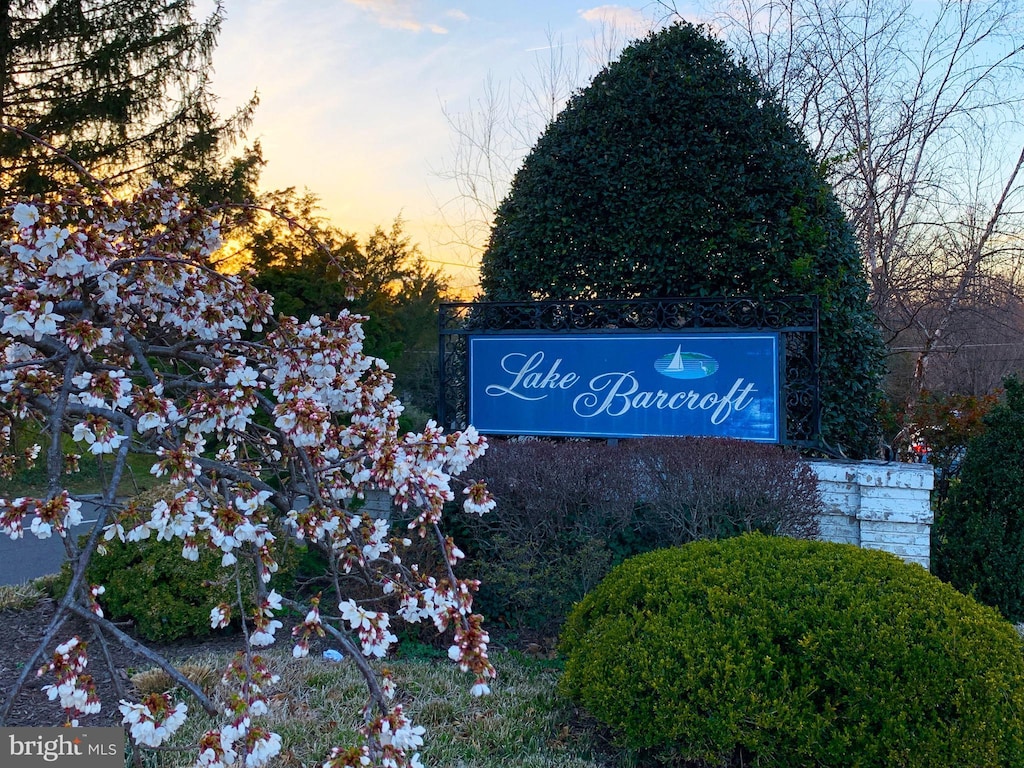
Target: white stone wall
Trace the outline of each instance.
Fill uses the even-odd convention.
[[[863,547],[887,551],[928,568],[930,564],[930,531],[933,520],[930,504],[930,493],[934,483],[933,469],[930,465],[871,461],[862,462],[842,461],[810,461],[810,466],[817,476],[826,511],[820,520],[820,539],[853,544]]]

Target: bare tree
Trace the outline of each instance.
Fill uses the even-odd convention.
[[[476,266],[488,239],[496,209],[507,194],[516,171],[547,125],[554,120],[568,101],[592,76],[616,56],[632,37],[643,32],[640,28],[628,30],[609,22],[600,22],[591,40],[571,43],[549,31],[546,45],[536,50],[532,68],[514,80],[500,81],[489,75],[483,83],[480,96],[465,110],[443,103],[442,109],[451,133],[450,151],[442,165],[433,173],[450,191],[447,197],[437,201],[448,239],[440,245],[460,255],[454,257]]]
[[[958,281],[945,289],[948,296],[959,294],[955,309],[940,302],[923,306],[918,313],[920,328],[943,330],[942,336],[924,335],[917,325],[908,328],[894,338],[890,348],[893,361],[889,391],[904,398],[919,384],[926,390],[972,396],[983,396],[998,389],[1005,377],[1024,368],[1024,288],[1014,274],[1007,272],[1002,274],[982,275],[969,284],[961,286]],[[917,364],[926,350],[928,363],[924,370]],[[937,285],[934,294],[942,296],[942,285]]]
[[[889,340],[914,336],[913,377],[907,392],[908,406],[925,385],[932,354],[949,347],[945,339],[968,292],[986,284],[986,279],[1015,275],[1023,253],[1015,244],[1022,230],[1021,205],[1024,132],[1017,116],[1024,100],[1024,6],[1002,0],[919,4],[904,0],[742,0],[715,4],[708,10],[711,23],[788,107],[830,179],[860,239],[877,314]],[[669,17],[682,17],[674,2],[657,2]]]

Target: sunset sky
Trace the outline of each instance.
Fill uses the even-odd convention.
[[[324,213],[341,228],[363,239],[377,226],[387,227],[400,213],[408,232],[428,259],[450,272],[454,288],[471,289],[477,278],[468,249],[446,245],[453,233],[441,221],[441,207],[456,194],[454,185],[441,176],[453,167],[453,132],[445,115],[466,114],[485,97],[487,80],[504,94],[519,93],[521,79],[537,83],[536,69],[549,61],[552,42],[581,68],[582,86],[595,70],[595,51],[610,34],[622,40],[642,36],[663,13],[653,2],[592,5],[576,0],[225,0],[227,16],[214,57],[214,87],[225,115],[256,92],[261,100],[248,140],[260,140],[267,162],[262,185],[266,190],[294,186],[320,195]]]

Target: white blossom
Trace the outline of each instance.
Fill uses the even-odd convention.
[[[39,221],[39,210],[33,205],[20,202],[16,204],[12,213],[12,217],[20,229],[28,229]]]

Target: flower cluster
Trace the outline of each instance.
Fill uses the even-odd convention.
[[[301,624],[297,624],[292,630],[293,636],[297,638],[293,651],[293,657],[300,658],[307,656],[309,652],[309,642],[312,637],[324,637],[326,633],[323,627],[319,610],[320,594],[310,600],[310,608]]]
[[[487,657],[488,634],[482,629],[482,618],[478,615],[471,615],[466,626],[460,626],[455,629],[454,643],[449,649],[448,656],[457,663],[462,671],[470,671],[478,676],[470,692],[475,696],[481,696],[490,693],[489,682],[494,676],[494,670]]]
[[[16,461],[35,461],[39,446],[14,454],[13,429],[29,423],[46,437],[49,489],[45,498],[0,499],[0,532],[19,539],[27,528],[38,537],[61,536],[81,520],[81,501],[60,488],[62,474],[77,468],[81,453],[109,463],[111,479],[123,473],[129,451],[152,456],[152,474],[169,482],[169,492],[157,502],[115,502],[115,488],[106,488],[98,552],[106,541],[138,542],[150,538],[180,542],[183,558],[197,560],[202,549],[217,553],[228,577],[242,580],[245,569],[255,578],[256,606],[211,605],[210,626],[225,627],[234,618],[244,625],[247,649],[226,672],[225,725],[202,736],[197,766],[263,765],[281,750],[280,738],[257,723],[267,712],[266,688],[275,678],[253,649],[274,643],[282,600],[270,584],[276,571],[274,521],[284,519],[292,536],[314,542],[328,553],[332,578],[355,574],[361,583],[397,600],[403,619],[430,622],[440,631],[455,625],[454,662],[476,676],[473,693],[485,693],[495,672],[487,659],[488,638],[471,606],[478,583],[456,578],[453,569],[464,555],[440,530],[445,505],[457,499],[455,481],[487,447],[473,428],[450,434],[431,421],[420,433],[403,434],[398,427],[402,410],[385,363],[363,354],[363,318],[342,310],[336,317],[274,318],[271,299],[243,276],[217,274],[209,259],[220,242],[220,225],[212,211],[191,205],[183,194],[155,185],[128,200],[77,190],[0,209],[0,474],[10,473]],[[366,679],[373,700],[362,745],[332,752],[330,764],[416,766],[423,731],[387,700],[394,683]],[[341,594],[338,616],[321,616],[319,598],[310,601],[304,621],[293,629],[295,657],[304,656],[328,623],[368,657],[382,659],[396,642],[389,614]],[[136,742],[149,746],[163,744],[185,718],[185,707],[160,696],[119,706]],[[83,713],[96,707],[84,676],[84,646],[71,645],[45,670],[58,676],[52,695]],[[359,507],[369,490],[384,490],[408,521],[408,534],[436,540],[440,557],[431,559],[432,571],[404,560],[411,541],[390,520],[370,518]],[[98,602],[103,586],[83,584],[80,568],[70,588],[95,623],[106,622]],[[467,511],[483,515],[495,504],[482,484],[470,482],[462,502]]]
[[[68,724],[78,725],[77,715],[95,714],[100,711],[100,704],[92,677],[84,673],[88,663],[85,644],[76,636],[63,643],[58,645],[50,661],[38,670],[37,677],[53,672],[57,683],[43,686],[50,700],[59,699],[60,704],[67,714]]]
[[[104,585],[89,585],[88,596],[90,608],[94,614],[101,618],[104,616],[102,608],[98,601],[98,597],[106,591]]]
[[[369,720],[359,731],[368,743],[348,748],[335,748],[321,768],[361,768],[372,765],[378,765],[384,768],[423,768],[417,748],[423,745],[424,726],[415,726],[404,713],[403,708],[400,704]]]
[[[150,693],[139,703],[134,703],[124,700],[120,702],[119,709],[123,716],[122,722],[129,726],[132,738],[139,744],[152,747],[159,747],[186,721],[187,705],[182,703],[174,704],[168,694]]]
[[[388,630],[389,616],[386,612],[369,611],[361,607],[353,600],[349,599],[339,604],[342,619],[348,623],[352,629],[357,631],[361,645],[363,654],[369,657],[381,658],[385,656],[390,646],[397,641],[397,637]]]
[[[274,618],[274,612],[281,609],[281,597],[277,592],[272,590],[268,596],[261,601],[261,605],[253,611],[252,624],[254,630],[250,636],[250,643],[255,646],[264,646],[271,645],[275,640],[275,631],[282,626],[282,622]]]
[[[41,539],[49,538],[53,533],[65,538],[70,527],[81,524],[81,502],[70,497],[66,490],[47,500],[23,497],[10,501],[0,498],[0,530],[14,540],[24,536],[24,521],[30,514],[34,516],[29,526],[30,532]]]
[[[197,766],[231,766],[240,756],[247,768],[260,768],[280,751],[281,741],[279,736],[253,724],[253,719],[268,714],[266,688],[278,681],[279,677],[271,672],[265,660],[259,656],[248,656],[243,652],[239,652],[224,673],[221,681],[232,688],[224,713],[229,721],[217,731],[211,731],[204,735]]]
[[[404,713],[400,703],[384,715],[376,718],[368,724],[366,731],[372,743],[380,745],[380,764],[386,768],[421,768],[419,755],[415,750],[423,744],[424,726],[414,726]]]

